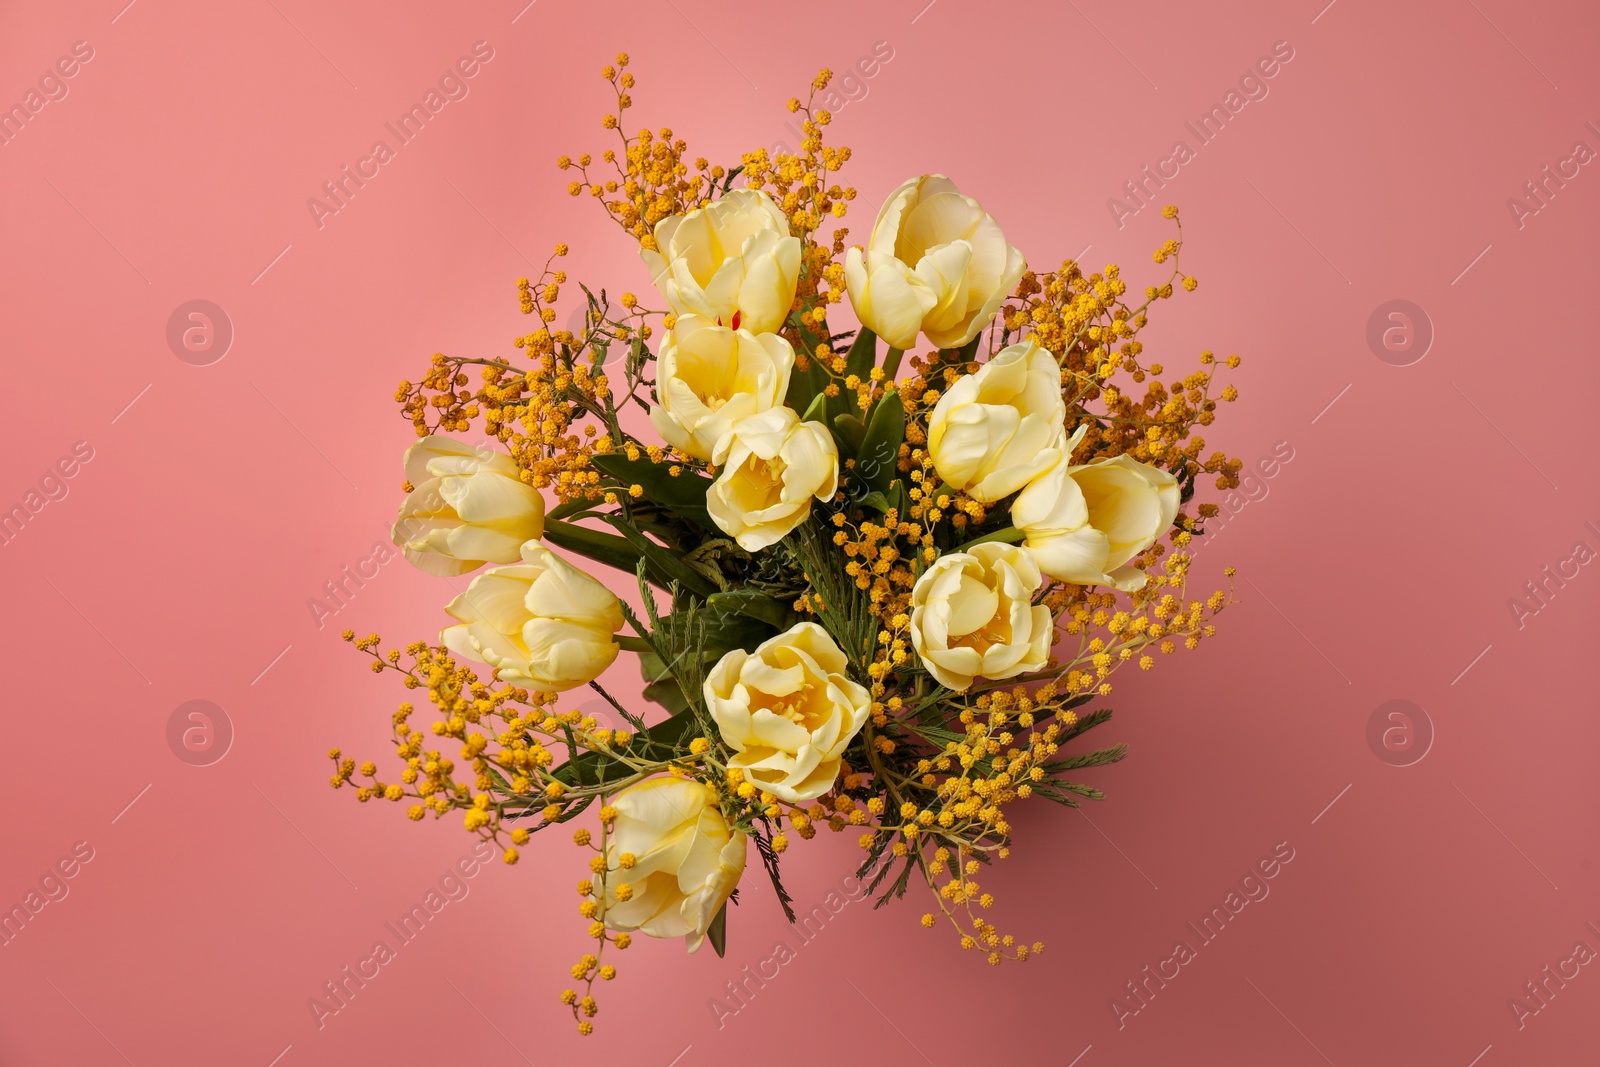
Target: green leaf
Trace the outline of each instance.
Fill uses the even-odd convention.
[[[629,573],[634,573],[641,555],[624,538],[560,520],[546,517],[543,540],[587,558]]]
[[[757,591],[746,589],[715,593],[708,598],[708,606],[722,613],[734,613],[754,618],[770,625],[780,631],[790,628],[798,617],[788,605]]]
[[[1041,783],[1035,787],[1035,795],[1075,809],[1080,806],[1069,794],[1093,800],[1105,800],[1105,794],[1098,789],[1073,783],[1058,782],[1053,784]]]
[[[566,519],[589,510],[594,502],[582,499],[573,499],[548,510],[546,514],[547,519]]]
[[[674,715],[687,712],[689,706],[688,701],[677,681],[669,677],[661,681],[648,684],[642,690],[643,697],[661,706]]]
[[[791,372],[786,398],[787,405],[797,411],[807,411],[814,399],[822,395],[824,389],[830,380],[830,376],[815,357],[816,347],[822,342],[800,318],[800,312],[792,312],[790,318],[790,323],[796,330],[808,362],[807,369],[803,371],[796,368]]]
[[[773,889],[788,921],[793,924],[796,919],[793,903],[793,898],[781,881],[778,854],[773,850],[769,836],[770,830],[764,818],[757,823],[752,824],[751,836],[755,841]]]
[[[864,436],[857,451],[855,473],[869,488],[881,492],[886,492],[896,475],[899,448],[904,439],[905,417],[903,402],[897,392],[891,392],[882,397],[873,408]]]
[[[873,331],[863,327],[858,332],[846,356],[845,376],[854,375],[863,381],[867,381],[872,370],[877,364],[877,339]],[[859,415],[861,411],[858,397],[853,393],[847,393],[841,398],[844,402],[843,407],[847,412]]]
[[[1128,749],[1127,744],[1118,744],[1107,748],[1048,762],[1043,765],[1046,773],[1052,775],[1061,771],[1101,765],[1117,762],[1126,756]]]
[[[836,415],[831,422],[836,435],[848,448],[847,457],[853,457],[859,454],[865,433],[865,426],[857,416],[847,413]]]
[[[646,682],[651,684],[672,680],[675,676],[668,664],[656,652],[639,653],[641,675]],[[698,653],[702,664],[713,662],[720,657],[723,650],[714,650],[708,649]],[[681,653],[678,659],[686,658],[690,653]],[[679,660],[673,660],[674,666]]]
[[[705,605],[659,617],[651,636],[656,646],[664,652],[675,651],[680,660],[697,654],[703,670],[731,649],[752,649],[774,634],[774,624],[759,617],[734,610],[740,594],[733,593],[734,600],[716,604],[709,600]],[[645,653],[660,670],[646,676],[647,681],[661,680],[665,667],[656,653]],[[715,593],[712,598],[724,598],[731,594]]]
[[[802,416],[800,421],[812,421],[827,425],[826,412],[826,397],[819,392],[812,400]]]
[[[955,551],[964,552],[975,546],[985,543],[994,542],[1017,543],[1023,540],[1026,535],[1023,531],[1011,526],[1007,526],[984,535],[967,542],[958,547]]]
[[[827,428],[842,458],[851,454],[853,450],[836,426],[828,419],[828,398],[820,392],[809,402],[801,421],[815,422]]]
[[[716,953],[720,957],[725,956],[726,937],[727,903],[725,902],[707,929],[707,939]]]
[[[877,338],[873,331],[864,327],[859,330],[846,356],[846,376],[853,374],[864,380],[868,378],[870,371],[877,365]]]
[[[712,483],[710,479],[685,468],[676,476],[670,474],[671,464],[657,463],[644,457],[634,460],[619,452],[592,456],[590,461],[599,469],[625,486],[639,485],[643,488],[645,499],[683,516],[708,529],[715,529],[705,507],[706,493]]]
[[[865,507],[871,508],[882,514],[886,514],[890,508],[890,502],[883,492],[873,491],[860,498],[858,503]]]
[[[683,562],[679,556],[652,541],[620,515],[605,515],[606,519],[621,535],[654,574],[651,581],[665,589],[675,582],[685,589],[703,598],[718,590],[707,578]]]
[[[1114,712],[1109,708],[1099,708],[1087,714],[1080,716],[1077,722],[1063,729],[1058,740],[1063,744],[1068,740],[1109,720]],[[1081,694],[1064,703],[1065,709],[1073,709],[1092,699],[1092,694]]]

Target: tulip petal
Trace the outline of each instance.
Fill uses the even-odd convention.
[[[1057,580],[1084,585],[1108,584],[1106,561],[1109,550],[1109,542],[1104,533],[1091,527],[1083,527],[1076,530],[1050,533],[1039,537],[1028,537],[1024,543],[1043,573]]]
[[[1159,493],[1139,468],[1144,466],[1124,454],[1070,471],[1070,475],[1082,491],[1089,510],[1089,521],[1106,535],[1108,542],[1107,567],[1119,566],[1150,545],[1164,530],[1164,511]]]
[[[940,477],[955,488],[967,488],[978,480],[988,460],[1008,443],[1022,422],[1022,415],[1014,408],[1002,405],[970,404],[953,410],[941,424],[942,433],[934,449],[937,471]]]
[[[892,347],[906,349],[914,345],[924,317],[938,303],[938,296],[921,277],[897,260],[889,259],[874,260],[869,256],[866,280],[861,297],[853,297],[853,304],[858,316],[866,326]]]
[[[999,594],[983,582],[969,574],[963,574],[960,585],[950,599],[952,608],[948,623],[948,635],[953,638],[965,636],[985,626],[994,618],[999,606]]]
[[[907,263],[916,263],[938,245],[969,237],[986,215],[976,201],[951,190],[929,193],[925,183],[922,198],[906,213],[900,226],[895,248],[896,257]]]

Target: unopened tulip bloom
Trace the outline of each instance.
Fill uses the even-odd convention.
[[[938,400],[929,420],[927,445],[941,480],[983,502],[993,502],[1019,490],[1050,468],[1060,457],[1066,441],[1065,406],[1061,393],[1060,368],[1054,355],[1031,340],[1006,347],[971,375],[960,376]]]
[[[488,664],[501,681],[543,692],[568,690],[592,681],[611,665],[621,647],[613,638],[624,622],[617,598],[595,579],[560,559],[536,540],[522,545],[522,563],[489,569],[472,581],[466,592],[454,599],[445,609],[460,624],[443,629],[441,640],[456,655]]]
[[[1127,592],[1143,588],[1148,578],[1144,572],[1127,564],[1171,527],[1181,504],[1181,490],[1173,474],[1122,454],[1078,466],[1070,465],[1071,444],[1054,466],[1020,493],[1011,509],[1012,523],[1026,534],[1023,544],[1035,558],[1042,572],[1057,580],[1085,585],[1108,585]],[[1081,438],[1081,429],[1072,444]]]
[[[743,328],[734,330],[697,315],[681,317],[661,345],[658,357],[656,379],[658,403],[650,412],[652,424],[665,441],[697,459],[711,459],[718,442],[736,422],[781,405],[787,391],[794,358],[792,347],[779,334],[755,334]]]
[[[543,536],[544,504],[540,492],[520,480],[518,468],[506,454],[483,449],[440,435],[430,435],[414,443],[405,454],[405,479],[414,487],[404,500],[390,535],[411,563],[427,573],[450,576],[466,573],[488,562],[509,563],[519,560],[522,543]]]
[[[890,195],[880,210],[864,252],[854,247],[846,254],[845,278],[852,305],[860,321],[896,349],[911,349],[919,332],[938,348],[960,348],[991,323],[1002,302],[1011,294],[1026,268],[1021,252],[1009,245],[996,221],[972,198],[962,195],[953,182],[941,175],[926,175],[905,182]]]
[[[788,217],[766,192],[740,188],[686,214],[670,216],[657,223],[654,232],[655,248],[642,248],[641,256],[674,314],[701,316],[726,327],[743,328],[757,334],[778,332],[787,320],[796,291],[801,255],[801,240],[790,235]]]
[[[606,843],[606,858],[612,870],[606,879],[605,926],[618,931],[638,931],[657,938],[684,937],[691,954],[699,948],[711,924],[739,882],[745,863],[746,834],[732,831],[719,809],[716,792],[696,780],[657,776],[624,789],[610,801],[618,814]],[[628,900],[619,899],[618,888],[629,885]],[[620,866],[624,853],[633,856],[632,866]]]

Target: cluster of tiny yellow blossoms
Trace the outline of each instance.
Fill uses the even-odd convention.
[[[594,952],[583,955],[571,968],[571,978],[584,984],[582,995],[574,988],[564,989],[560,995],[561,1002],[571,1008],[580,1033],[586,1036],[593,1032],[592,1019],[600,1010],[593,994],[593,983],[597,978],[606,981],[614,979],[617,972],[615,965],[602,962],[606,947],[613,943],[617,950],[626,950],[631,943],[631,933],[608,931],[604,916],[606,902],[614,896],[619,902],[631,899],[635,888],[626,881],[626,871],[635,865],[636,858],[630,853],[623,853],[612,863],[607,851],[607,840],[615,825],[618,810],[608,805],[599,810],[600,833],[597,838],[586,828],[578,828],[573,835],[574,843],[595,853],[589,860],[591,877],[578,882],[576,889],[581,898],[579,913],[589,921],[588,935],[597,942]]]
[[[1062,790],[1098,798],[1053,776],[1080,763],[1047,764],[1064,740],[1076,734],[1079,720],[1072,707],[1111,693],[1110,675],[1130,661],[1147,671],[1155,665],[1149,649],[1172,655],[1180,643],[1191,650],[1215,631],[1210,619],[1228,603],[1228,594],[1217,590],[1205,602],[1182,599],[1182,575],[1186,558],[1180,554],[1165,561],[1164,573],[1151,573],[1149,585],[1122,607],[1116,595],[1059,583],[1049,586],[1042,600],[1056,619],[1058,634],[1077,638],[1076,650],[1060,646],[1041,672],[1025,681],[1045,683],[1031,690],[1014,682],[978,684],[961,698],[904,683],[906,616],[894,620],[900,629],[880,633],[877,660],[870,666],[875,701],[865,735],[872,782],[879,794],[865,802],[878,827],[860,839],[878,857],[889,842],[889,856],[916,865],[937,893],[942,912],[959,930],[963,947],[988,946],[991,963],[1028,957],[1028,950],[997,932],[969,908],[974,899],[986,910],[994,900],[971,879],[979,852],[1000,859],[1009,855],[1008,829],[1001,806],[1044,789],[1069,802]],[[922,724],[917,714],[936,698],[961,708],[958,718],[966,737],[938,742],[943,734]],[[959,861],[948,866],[950,847],[959,850]],[[951,881],[936,885],[934,877],[949,872]]]
[[[831,123],[831,113],[821,109],[813,111],[810,100],[789,99],[788,111],[803,114],[799,152],[770,155],[762,148],[741,157],[741,167],[747,187],[767,192],[789,219],[791,233],[802,240],[801,280],[794,306],[802,333],[796,346],[796,366],[804,372],[810,356],[820,359],[835,376],[843,376],[844,359],[833,352],[825,326],[828,306],[842,302],[846,293],[842,262],[848,228],[836,223],[845,217],[849,203],[857,197],[856,189],[830,180],[852,156],[849,147],[824,145],[823,129]],[[824,68],[812,82],[811,100],[831,82],[832,72]],[[825,222],[835,223],[827,235],[822,232]],[[828,395],[838,395],[835,383]]]
[[[430,372],[419,383],[401,382],[395,397],[420,436],[443,430],[465,431],[480,416],[486,433],[500,439],[519,468],[521,480],[536,488],[551,490],[560,501],[616,499],[591,461],[594,455],[637,448],[634,438],[620,427],[620,408],[638,399],[647,342],[655,332],[645,319],[658,313],[643,308],[631,293],[623,293],[617,306],[590,296],[582,332],[550,328],[557,315],[554,305],[568,276],[548,264],[569,251],[558,244],[537,285],[525,278],[517,280],[522,312],[538,317],[539,327],[513,340],[530,364],[523,368],[506,361],[434,355]],[[618,396],[606,367],[622,368],[625,392]],[[481,365],[481,382],[476,390],[469,389],[468,365]]]
[[[397,783],[384,782],[374,761],[360,762],[331,749],[333,788],[353,788],[358,801],[410,802],[406,810],[412,822],[459,812],[467,832],[496,844],[507,864],[515,864],[533,831],[573,818],[596,800],[661,770],[682,773],[691,761],[671,756],[663,760],[647,745],[636,747],[630,731],[600,728],[596,720],[577,711],[552,712],[558,695],[481,683],[473,671],[456,663],[447,649],[415,643],[404,649],[382,650],[378,634],[359,637],[347,629],[343,638],[371,657],[374,672],[398,671],[406,688],[425,690],[437,716],[427,731],[412,725],[415,705],[403,702],[392,716],[395,754],[402,764]],[[614,807],[600,807],[598,839],[586,827],[574,830],[574,843],[597,851],[589,864],[592,877],[580,883],[581,911],[598,945],[572,967],[572,978],[584,984],[582,995],[570,988],[561,995],[586,1035],[598,1008],[591,991],[594,980],[612,980],[617,968],[600,960],[608,944],[626,950],[631,935],[607,930],[603,918],[609,878],[633,864],[627,853],[609,867],[604,844],[617,815]],[[622,770],[614,779],[599,781],[560,773],[586,754],[603,757]],[[459,763],[429,744],[441,739],[459,743]],[[626,901],[634,890],[624,882],[608,886],[612,897]],[[566,760],[555,767],[557,752]]]
[[[905,486],[904,511],[844,507],[832,514],[831,544],[844,555],[844,572],[879,627],[867,670],[875,703],[867,734],[869,790],[826,798],[832,821],[874,825],[860,839],[880,871],[901,858],[929,881],[944,916],[956,926],[964,948],[984,947],[993,964],[1037,952],[999,932],[980,913],[994,902],[972,877],[982,862],[1010,854],[1004,804],[1061,786],[1046,763],[1079,721],[1071,707],[1112,692],[1110,675],[1127,662],[1149,671],[1160,654],[1193,648],[1216,631],[1210,620],[1230,599],[1221,589],[1200,602],[1184,594],[1196,521],[1181,515],[1166,544],[1156,542],[1133,562],[1149,575],[1145,587],[1131,596],[1049,581],[1040,599],[1056,619],[1056,653],[1026,686],[979,684],[959,716],[967,736],[942,742],[915,715],[933,700],[954,700],[914,672],[909,630],[910,594],[918,575],[941,555],[1008,532],[987,529],[994,508],[943,483],[926,448],[928,419],[944,390],[980,366],[965,353],[929,353],[911,358],[912,377],[884,385],[898,393],[907,425],[896,463]],[[1191,431],[1214,420],[1209,371],[1202,371],[1174,386],[1175,396],[1154,382],[1145,401],[1132,402],[1109,381],[1120,370],[1141,381],[1162,368],[1141,366],[1139,340],[1149,302],[1171,295],[1171,283],[1149,289],[1145,307],[1126,307],[1118,268],[1085,278],[1070,261],[1058,275],[1024,276],[1005,333],[1019,332],[1058,354],[1069,425],[1089,424],[1083,460],[1125,453],[1171,469],[1181,480],[1211,470],[1226,488],[1239,465],[1220,454],[1199,462],[1200,441]],[[864,411],[887,395],[880,373],[870,381],[848,381]],[[796,610],[822,614],[827,608],[814,588],[797,599]],[[1156,251],[1157,262],[1177,259],[1176,240]],[[931,912],[924,925],[939,925]]]
[[[618,54],[615,66],[606,66],[601,73],[617,94],[616,113],[603,116],[602,127],[617,131],[622,146],[620,155],[613,148],[602,151],[601,160],[616,170],[616,178],[591,177],[589,169],[595,162],[587,152],[576,158],[561,156],[556,163],[563,170],[577,168],[580,178],[569,183],[568,192],[574,197],[587,193],[601,202],[618,223],[646,248],[655,248],[654,227],[662,219],[700,207],[710,196],[718,182],[729,178],[722,166],[711,167],[706,159],[696,159],[693,175],[683,157],[688,145],[665,127],[654,134],[646,127],[633,137],[625,136],[621,126],[623,113],[633,106],[634,76],[625,70],[630,59],[626,53]]]
[[[1172,298],[1175,280],[1185,291],[1194,291],[1198,280],[1180,270],[1182,231],[1176,207],[1168,205],[1162,214],[1178,226],[1178,236],[1163,243],[1152,255],[1156,263],[1172,262],[1171,274],[1163,284],[1146,287],[1144,302],[1136,307],[1124,302],[1127,286],[1114,263],[1101,273],[1084,275],[1076,262],[1067,259],[1056,273],[1024,274],[1013,299],[1001,311],[1007,333],[1025,333],[1055,355],[1062,366],[1064,391],[1069,408],[1083,411],[1090,429],[1079,449],[1082,456],[1106,457],[1120,454],[1165,468],[1190,483],[1201,473],[1214,473],[1219,490],[1236,487],[1242,462],[1217,451],[1202,461],[1205,440],[1193,428],[1213,424],[1218,399],[1211,396],[1216,358],[1209,350],[1199,356],[1200,370],[1162,383],[1163,365],[1141,363],[1144,345],[1137,337],[1148,323],[1148,310],[1155,301]],[[1143,397],[1115,380],[1123,372],[1137,385],[1148,381]],[[1230,403],[1238,397],[1237,388],[1229,384],[1220,391],[1219,399]],[[1231,369],[1240,366],[1240,357],[1233,354],[1222,361]]]
[[[957,928],[963,949],[985,948],[991,966],[1007,958],[1022,961],[1044,950],[1042,943],[1018,944],[1013,935],[1000,933],[982,914],[995,902],[974,877],[988,858],[1008,858],[1010,827],[1003,810],[1012,801],[1028,798],[1047,777],[1046,762],[1058,752],[1063,731],[1079,723],[1075,713],[1057,700],[1054,686],[1045,686],[1031,694],[1022,686],[981,694],[958,715],[964,736],[949,740],[938,754],[918,760],[905,787],[888,791],[898,800],[898,825],[885,825],[877,832],[900,835],[889,848],[896,858],[915,851],[924,876],[943,915]],[[879,846],[875,835],[864,835],[860,843],[867,850]],[[938,922],[931,912],[921,922],[931,928]]]

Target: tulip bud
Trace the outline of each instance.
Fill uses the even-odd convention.
[[[690,315],[679,319],[662,344],[658,356],[656,380],[658,403],[650,412],[652,424],[665,441],[697,459],[711,459],[717,444],[736,422],[783,404],[795,356],[788,342],[776,334],[756,335],[745,329],[729,329],[703,317]]]
[[[606,860],[615,869],[624,854],[633,856],[625,884],[630,888],[625,899],[617,893],[622,878],[608,880],[605,926],[618,931],[637,931],[656,938],[684,937],[690,953],[697,951],[711,924],[737,885],[745,864],[746,834],[733,832],[721,813],[715,792],[699,781],[659,776],[624,789],[611,801],[617,810],[616,824],[607,839]]]
[[[785,324],[796,292],[801,256],[801,241],[789,234],[789,220],[766,192],[740,188],[686,214],[670,216],[655,225],[655,249],[640,249],[646,265],[674,314],[701,316],[716,324],[757,334],[776,333]]]
[[[522,564],[490,569],[477,577],[445,610],[461,624],[445,628],[440,640],[457,655],[491,665],[500,681],[540,691],[563,691],[583,685],[599,676],[614,660],[620,649],[613,636],[625,622],[616,597],[590,576],[557,557],[536,540],[522,546]]]
[[[980,501],[993,502],[1019,490],[1046,471],[1061,455],[1066,442],[1065,421],[1066,411],[1061,392],[1060,369],[1054,355],[1031,340],[1004,348],[973,374],[960,377],[937,401],[929,420],[928,449],[941,480]]]
[[[544,502],[538,491],[520,480],[518,469],[509,456],[432,434],[413,444],[405,454],[406,479],[414,487],[402,504],[390,536],[411,563],[427,573],[450,576],[466,573],[488,562],[511,563],[518,560],[522,543],[543,536]]]
[[[1070,452],[1083,433],[1081,428],[1053,467],[1021,492],[1012,506],[1012,523],[1026,534],[1024,543],[1044,573],[1057,580],[1086,585],[1109,585],[1123,591],[1134,591],[1146,585],[1147,574],[1127,564],[1171,527],[1181,504],[1181,490],[1173,474],[1122,454],[1076,467],[1069,464]]]
[[[1026,269],[1022,254],[1007,243],[999,226],[974,199],[962,195],[953,182],[941,175],[927,175],[905,182],[889,196],[878,215],[864,252],[853,247],[846,255],[845,274],[850,299],[860,321],[894,348],[911,349],[919,332],[938,348],[960,348],[989,324]]]

